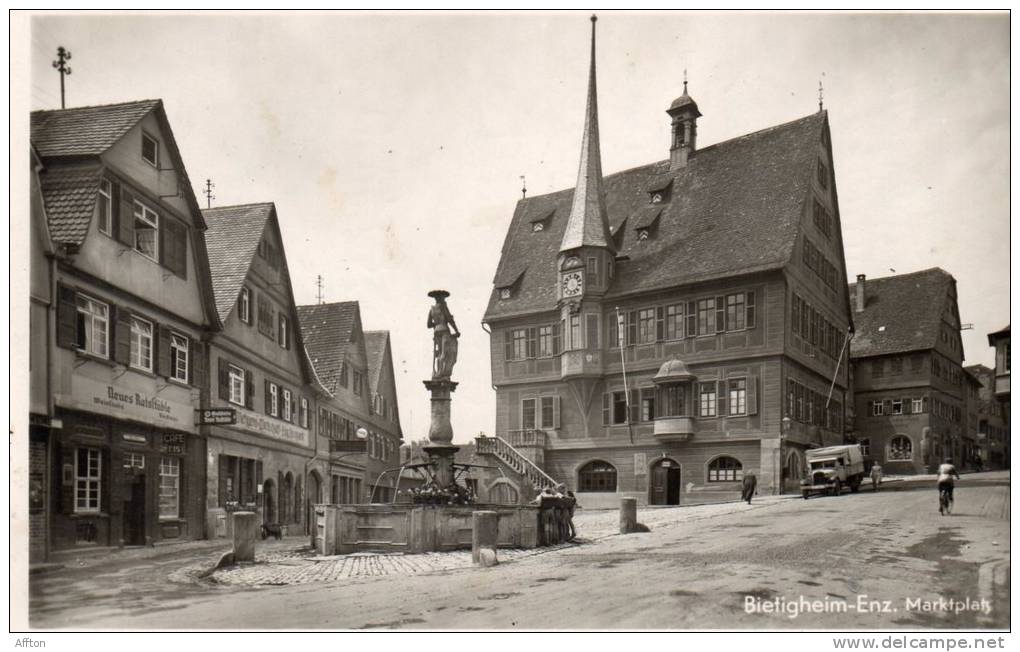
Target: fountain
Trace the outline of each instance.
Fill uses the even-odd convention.
[[[458,384],[451,379],[453,367],[456,362],[460,334],[446,301],[449,291],[433,290],[428,294],[436,302],[430,307],[427,325],[433,332],[433,367],[431,379],[423,381],[430,395],[431,415],[427,446],[422,447],[427,459],[420,463],[404,465],[400,468],[416,469],[425,475],[421,487],[410,491],[411,502],[395,502],[391,504],[316,505],[316,524],[312,545],[324,555],[341,554],[364,551],[414,553],[471,548],[472,514],[477,508],[498,513],[498,544],[503,547],[531,548],[540,545],[539,531],[542,525],[538,506],[528,505],[478,504],[466,487],[458,482],[458,473],[476,465],[456,463],[455,455],[460,448],[454,444],[451,417],[452,396]]]

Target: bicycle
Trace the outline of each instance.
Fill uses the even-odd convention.
[[[952,493],[950,488],[944,487],[939,489],[939,510],[941,515],[951,514],[953,502]]]

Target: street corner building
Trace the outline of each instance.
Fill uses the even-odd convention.
[[[761,492],[796,489],[803,471],[805,448],[843,443],[849,375],[845,346],[853,327],[827,112],[823,111],[726,141],[702,147],[696,136],[701,111],[687,89],[666,108],[672,136],[663,146],[665,160],[604,176],[600,157],[594,31],[589,86],[576,188],[519,200],[510,222],[484,321],[491,330],[491,369],[497,396],[495,435],[501,455],[516,468],[538,467],[543,474],[577,491],[581,506],[615,506],[621,496],[636,497],[641,503],[664,504],[737,495],[744,472],[755,472]]]
[[[934,472],[944,458],[951,458],[962,468],[975,468],[979,454],[968,402],[975,398],[971,389],[974,377],[961,366],[964,358],[955,278],[940,267],[871,280],[860,274],[849,288],[854,307],[855,335],[851,342],[852,377],[854,397],[852,438],[861,445],[865,457],[882,465],[884,473],[909,474]]]
[[[218,326],[203,235],[206,228],[161,101],[149,101],[32,113],[30,376],[30,560],[42,560],[49,552],[94,547],[151,544],[204,537],[205,442],[194,423],[208,377],[204,333]]]

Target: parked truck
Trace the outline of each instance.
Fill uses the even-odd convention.
[[[807,476],[801,483],[802,496],[806,500],[811,494],[820,493],[836,496],[840,495],[845,487],[849,487],[852,492],[856,493],[865,477],[863,453],[859,445],[853,444],[806,450]]]

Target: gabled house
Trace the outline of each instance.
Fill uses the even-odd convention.
[[[366,355],[368,366],[368,379],[371,398],[371,421],[380,435],[389,441],[397,443],[398,449],[403,438],[399,414],[390,332],[385,330],[373,330],[364,332]]]
[[[208,377],[203,333],[220,325],[212,294],[203,233],[206,227],[161,100],[147,100],[119,104],[33,112],[30,123],[40,201],[32,201],[33,221],[44,218],[49,237],[31,251],[33,269],[48,265],[54,289],[38,298],[55,303],[55,320],[48,326],[46,391],[33,384],[34,410],[40,411],[40,424],[49,428],[47,474],[36,484],[43,489],[46,549],[69,551],[204,537],[205,440],[198,436],[194,415]]]
[[[211,337],[209,364],[211,382],[206,407],[233,411],[234,423],[207,425],[208,461],[205,514],[211,536],[227,536],[230,528],[229,513],[242,509],[256,509],[263,523],[281,524],[290,535],[303,531],[310,521],[311,505],[322,501],[325,472],[325,451],[319,451],[313,423],[317,380],[305,351],[285,255],[276,208],[271,202],[206,209],[202,212],[209,226],[206,234],[217,310],[223,329]]]
[[[527,469],[536,484],[563,483],[578,492],[582,505],[616,505],[621,494],[654,504],[677,504],[690,492],[736,492],[745,471],[755,471],[763,491],[780,492],[785,482],[794,488],[803,470],[805,448],[842,442],[848,376],[844,343],[852,327],[828,116],[824,111],[722,142],[701,147],[696,138],[700,109],[687,90],[666,108],[672,131],[666,159],[603,177],[600,153],[593,33],[589,88],[576,187],[519,200],[509,224],[483,322],[491,331],[492,381],[497,391],[496,435],[478,443],[478,451],[513,457],[508,466]]]
[[[1009,468],[1011,441],[1008,408],[996,395],[996,371],[984,365],[969,365],[964,370],[977,381],[977,396],[969,401],[971,407],[976,413],[976,455],[980,461],[977,466],[985,470],[997,470]]]
[[[854,301],[854,320],[856,332],[850,346],[854,394],[854,436],[869,457],[881,465],[886,473],[932,473],[945,458],[952,458],[956,464],[965,465],[966,392],[967,383],[962,365],[964,359],[955,279],[945,270],[932,268],[916,272],[875,279],[859,275],[849,289]]]

